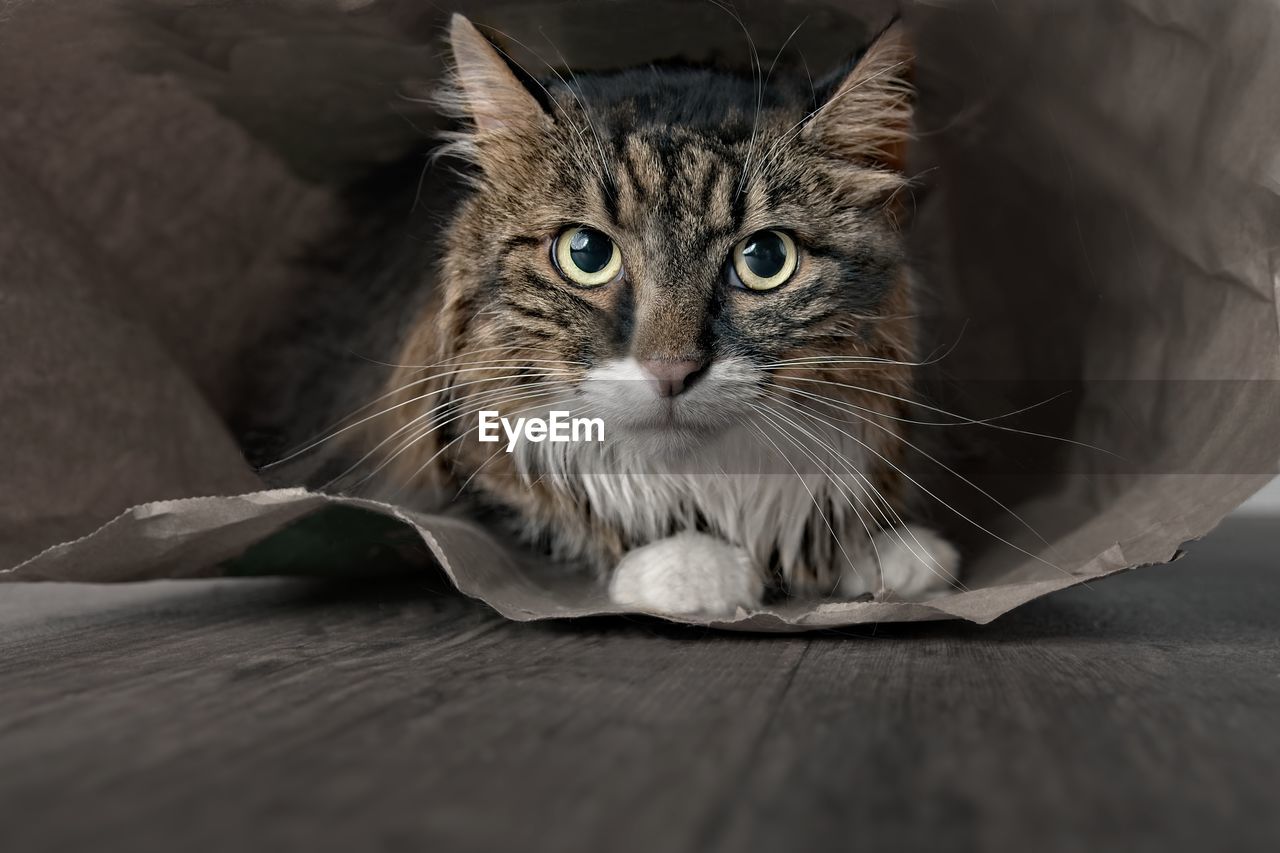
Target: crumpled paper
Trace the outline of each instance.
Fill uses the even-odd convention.
[[[298,488],[270,489],[246,463],[224,422],[243,387],[242,353],[307,291],[297,256],[342,219],[334,188],[361,168],[398,157],[434,126],[430,114],[404,111],[393,95],[403,82],[439,73],[443,12],[414,2],[97,5],[38,1],[9,8],[0,23],[0,303],[0,447],[8,448],[0,495],[0,579],[114,581],[300,569],[327,556],[358,570],[379,547],[440,564],[457,587],[516,620],[616,612],[595,583],[527,554],[510,552],[475,522]],[[984,623],[1044,593],[1173,558],[1280,470],[1280,99],[1280,3],[1237,0],[1097,0],[1029,3],[918,3],[904,9],[920,51],[919,175],[913,251],[929,290],[923,309],[926,339],[944,353],[923,378],[931,399],[974,420],[1032,407],[1006,431],[972,427],[968,452],[928,480],[957,513],[934,507],[930,515],[966,548],[966,590],[926,602],[790,602],[714,624],[737,629],[790,631],[867,622],[961,618]],[[743,61],[747,49],[738,25],[713,3],[599,3],[456,3],[457,9],[520,40],[536,64],[531,45],[551,44],[582,69],[681,55]],[[892,16],[896,3],[741,2],[736,5],[766,59],[806,17],[792,44],[815,69],[837,61]],[[365,551],[313,535],[318,512]]]

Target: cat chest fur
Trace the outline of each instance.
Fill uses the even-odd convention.
[[[521,480],[546,486],[565,499],[553,504],[580,517],[568,525],[562,513],[521,515],[526,537],[547,541],[559,555],[593,563],[598,570],[607,571],[618,556],[600,548],[602,542],[616,542],[628,550],[686,531],[706,532],[744,549],[761,576],[771,576],[791,592],[825,592],[836,579],[837,555],[865,556],[871,538],[881,526],[890,526],[896,510],[884,497],[879,479],[881,442],[873,430],[846,423],[823,431],[811,427],[806,438],[782,452],[776,436],[738,432],[687,458],[661,459],[608,446],[574,444],[558,445],[526,443],[516,447],[515,461]],[[601,525],[614,535],[600,537]]]

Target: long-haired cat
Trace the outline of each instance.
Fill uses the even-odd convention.
[[[677,64],[536,80],[463,17],[451,24],[453,73],[438,101],[458,123],[439,155],[460,161],[468,182],[445,227],[435,265],[396,273],[435,281],[432,297],[400,323],[378,409],[339,439],[374,471],[361,485],[433,510],[462,496],[535,547],[597,572],[616,603],[652,612],[724,616],[760,606],[771,595],[924,598],[953,584],[959,557],[949,542],[909,519],[911,482],[902,468],[906,416],[913,388],[913,300],[902,238],[905,151],[912,124],[911,49],[901,24],[888,28],[854,61],[816,85],[802,75],[777,75],[765,88],[752,76]],[[511,420],[554,412],[600,418],[605,441],[488,443],[480,439],[481,412],[497,412]]]

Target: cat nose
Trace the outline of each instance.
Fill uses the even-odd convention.
[[[672,398],[682,393],[692,385],[706,366],[706,359],[697,358],[693,359],[668,360],[652,359],[641,361],[641,368],[651,381],[659,397]]]

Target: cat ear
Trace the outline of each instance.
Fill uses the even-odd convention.
[[[518,75],[516,70],[499,49],[484,36],[464,15],[454,13],[451,20],[450,40],[455,72],[453,98],[458,101],[459,112],[471,119],[480,134],[505,131],[530,131],[544,126],[551,120],[542,105]]]
[[[895,20],[853,64],[834,75],[818,92],[826,97],[802,133],[838,157],[870,166],[904,173],[907,144],[911,135],[915,91],[912,82],[915,55],[903,24]]]

